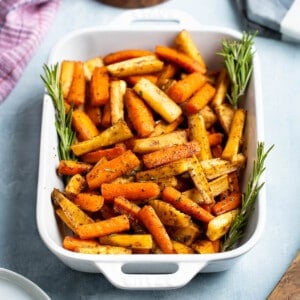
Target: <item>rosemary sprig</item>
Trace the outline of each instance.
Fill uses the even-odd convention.
[[[73,107],[71,107],[66,115],[65,106],[61,86],[58,80],[58,63],[53,66],[43,65],[44,75],[40,75],[45,85],[47,91],[53,102],[55,109],[55,125],[57,133],[59,138],[58,150],[59,160],[75,160],[75,157],[70,150],[70,148],[73,143],[75,139],[75,132],[71,129],[72,113]]]
[[[259,142],[257,148],[257,159],[253,163],[253,168],[252,175],[248,182],[246,190],[242,198],[242,204],[240,212],[233,222],[229,231],[226,235],[223,242],[222,247],[222,251],[231,250],[236,243],[243,237],[244,229],[247,224],[249,217],[253,210],[259,192],[264,185],[264,182],[260,182],[261,176],[265,170],[265,160],[274,146],[273,144],[269,149],[265,151],[265,145],[263,142]]]
[[[222,51],[218,53],[220,55],[224,57],[225,66],[228,72],[231,84],[230,89],[230,94],[227,94],[227,97],[230,103],[235,107],[237,107],[238,102],[243,95],[244,95],[249,81],[253,70],[253,66],[252,62],[253,56],[252,47],[255,34],[252,34],[244,32],[240,41],[235,41],[223,40],[222,45]]]

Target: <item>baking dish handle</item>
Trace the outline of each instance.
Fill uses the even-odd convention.
[[[138,29],[148,28],[153,29],[153,26],[161,26],[163,23],[164,29],[169,27],[171,28],[178,27],[182,28],[183,27],[199,27],[200,23],[189,14],[185,12],[174,9],[159,9],[153,8],[151,9],[138,9],[126,11],[122,13],[113,20],[109,25],[111,27],[116,27],[120,30],[120,24],[122,29],[126,29],[127,30],[131,28],[140,28]]]
[[[96,263],[101,272],[115,287],[123,289],[136,290],[173,289],[182,287],[191,281],[197,273],[199,273],[207,264],[207,262],[196,262],[198,263],[192,262],[176,262],[176,270],[170,272],[160,273],[140,273],[128,272],[124,271],[123,267],[126,263],[117,262],[103,263]]]

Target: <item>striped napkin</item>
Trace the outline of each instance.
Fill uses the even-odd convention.
[[[60,0],[0,0],[0,103],[5,100],[20,78],[27,64],[32,57],[40,42],[50,25],[58,8]]]
[[[257,31],[260,35],[283,40],[295,42],[300,42],[300,0],[235,0],[240,13],[242,23],[246,31]]]

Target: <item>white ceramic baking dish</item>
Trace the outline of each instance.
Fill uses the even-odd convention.
[[[44,99],[41,133],[40,158],[37,198],[37,224],[40,236],[51,252],[70,268],[81,271],[102,273],[114,286],[125,289],[170,289],[185,286],[198,272],[218,272],[228,269],[237,261],[239,257],[247,253],[258,241],[264,228],[266,209],[264,187],[260,192],[255,209],[249,222],[243,239],[236,249],[224,253],[210,254],[176,255],[156,254],[148,255],[91,255],[75,253],[63,249],[61,229],[56,220],[50,196],[52,189],[62,187],[62,182],[56,174],[56,168],[58,164],[57,149],[57,138],[54,123],[54,110],[51,99],[45,94]],[[187,14],[175,10],[159,11],[152,9],[125,11],[109,26],[98,27],[83,29],[72,33],[60,40],[51,52],[48,64],[54,64],[64,59],[83,60],[124,48],[146,48],[153,49],[156,44],[170,44],[179,30],[184,28],[190,31],[210,69],[220,67],[221,57],[214,54],[221,49],[222,39],[241,39],[241,33],[224,28],[202,26]],[[260,73],[257,53],[254,48],[254,66],[253,75],[248,90],[244,107],[247,111],[246,140],[248,163],[244,176],[247,180],[252,169],[252,163],[256,156],[257,141],[263,141],[263,128]]]

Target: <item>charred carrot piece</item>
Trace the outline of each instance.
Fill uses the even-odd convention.
[[[99,106],[103,105],[107,103],[109,99],[109,76],[107,71],[105,67],[96,67],[93,72],[92,77],[90,83],[90,104],[93,106]]]
[[[76,248],[81,247],[94,247],[99,245],[100,244],[96,241],[92,239],[88,240],[83,240],[79,238],[70,236],[65,236],[63,240],[63,248],[68,249],[66,250],[74,251]]]
[[[119,196],[114,199],[113,207],[114,209],[117,213],[128,215],[129,219],[138,219],[138,214],[141,208],[136,204],[133,202],[123,197]]]
[[[195,72],[188,75],[182,79],[171,85],[167,92],[168,95],[177,103],[182,103],[188,99],[198,90],[204,85],[206,81],[206,77],[201,73],[197,72]]]
[[[113,217],[109,219],[103,220],[90,224],[86,224],[78,226],[77,232],[80,238],[83,239],[90,239],[99,237],[107,235],[113,233],[117,233],[129,230],[130,229],[130,225],[128,217],[125,215],[118,215],[120,216]]]
[[[192,200],[187,197],[173,187],[166,187],[162,192],[162,196],[163,200],[171,204],[176,208],[181,211],[197,219],[206,223],[207,223],[215,217],[210,213],[204,209]]]
[[[86,163],[77,161],[69,160],[60,160],[57,170],[58,174],[72,176],[72,175],[86,173],[91,170],[92,166],[91,164]]]
[[[190,141],[192,142],[185,143],[185,144],[168,147],[143,155],[143,161],[145,166],[150,169],[150,168],[154,168],[163,164],[172,162],[173,161],[193,156],[194,154],[197,155],[200,151],[200,147],[197,141]]]
[[[81,160],[84,162],[89,163],[95,163],[97,162],[103,157],[107,158],[107,160],[110,160],[115,158],[122,154],[126,151],[126,148],[124,144],[117,144],[115,147],[111,148],[95,150],[96,151],[92,151],[81,156]]]
[[[78,193],[73,200],[75,204],[79,206],[82,209],[89,212],[95,212],[100,210],[104,203],[104,199],[103,196],[91,193]]]
[[[135,58],[143,56],[153,55],[153,52],[147,50],[141,49],[125,49],[116,52],[110,53],[103,57],[103,62],[107,65],[130,59],[133,58]]]
[[[169,62],[175,63],[177,65],[184,69],[190,73],[195,72],[205,73],[206,69],[195,60],[187,55],[172,48],[160,45],[159,45],[155,47],[155,54],[160,58]]]
[[[215,89],[211,84],[207,83],[205,83],[187,102],[185,106],[186,111],[191,114],[197,113],[199,111],[203,108],[212,100],[215,93]]]
[[[155,123],[153,115],[150,109],[140,97],[131,89],[127,89],[125,95],[124,99],[125,103],[125,106],[127,110],[128,116],[135,129],[140,137],[147,137],[154,131]]]
[[[87,140],[99,134],[99,132],[96,126],[85,112],[77,109],[73,111],[72,116],[72,125],[77,137],[80,141]]]
[[[176,253],[173,246],[172,242],[164,226],[157,215],[154,209],[149,205],[144,205],[141,209],[138,214],[139,218],[142,222],[143,224],[148,230],[152,235],[157,244],[162,251],[167,254],[172,254]]]
[[[222,214],[231,210],[238,208],[241,204],[241,193],[231,193],[224,199],[217,202],[213,205],[212,210],[213,214],[218,215]]]
[[[69,92],[66,99],[69,104],[74,103],[74,106],[78,106],[84,103],[85,102],[86,90],[86,84],[84,72],[83,63],[77,60],[74,64],[73,76],[71,86],[70,84]]]
[[[101,193],[106,201],[111,201],[117,197],[122,196],[129,200],[134,200],[136,201],[141,200],[145,200],[159,196],[160,190],[159,185],[153,182],[130,182],[128,183],[103,183],[101,186]]]
[[[91,189],[99,188],[103,183],[107,183],[129,172],[138,166],[139,166],[140,162],[136,155],[130,150],[128,150],[121,155],[111,160],[94,167],[87,175],[86,177],[88,185]]]

